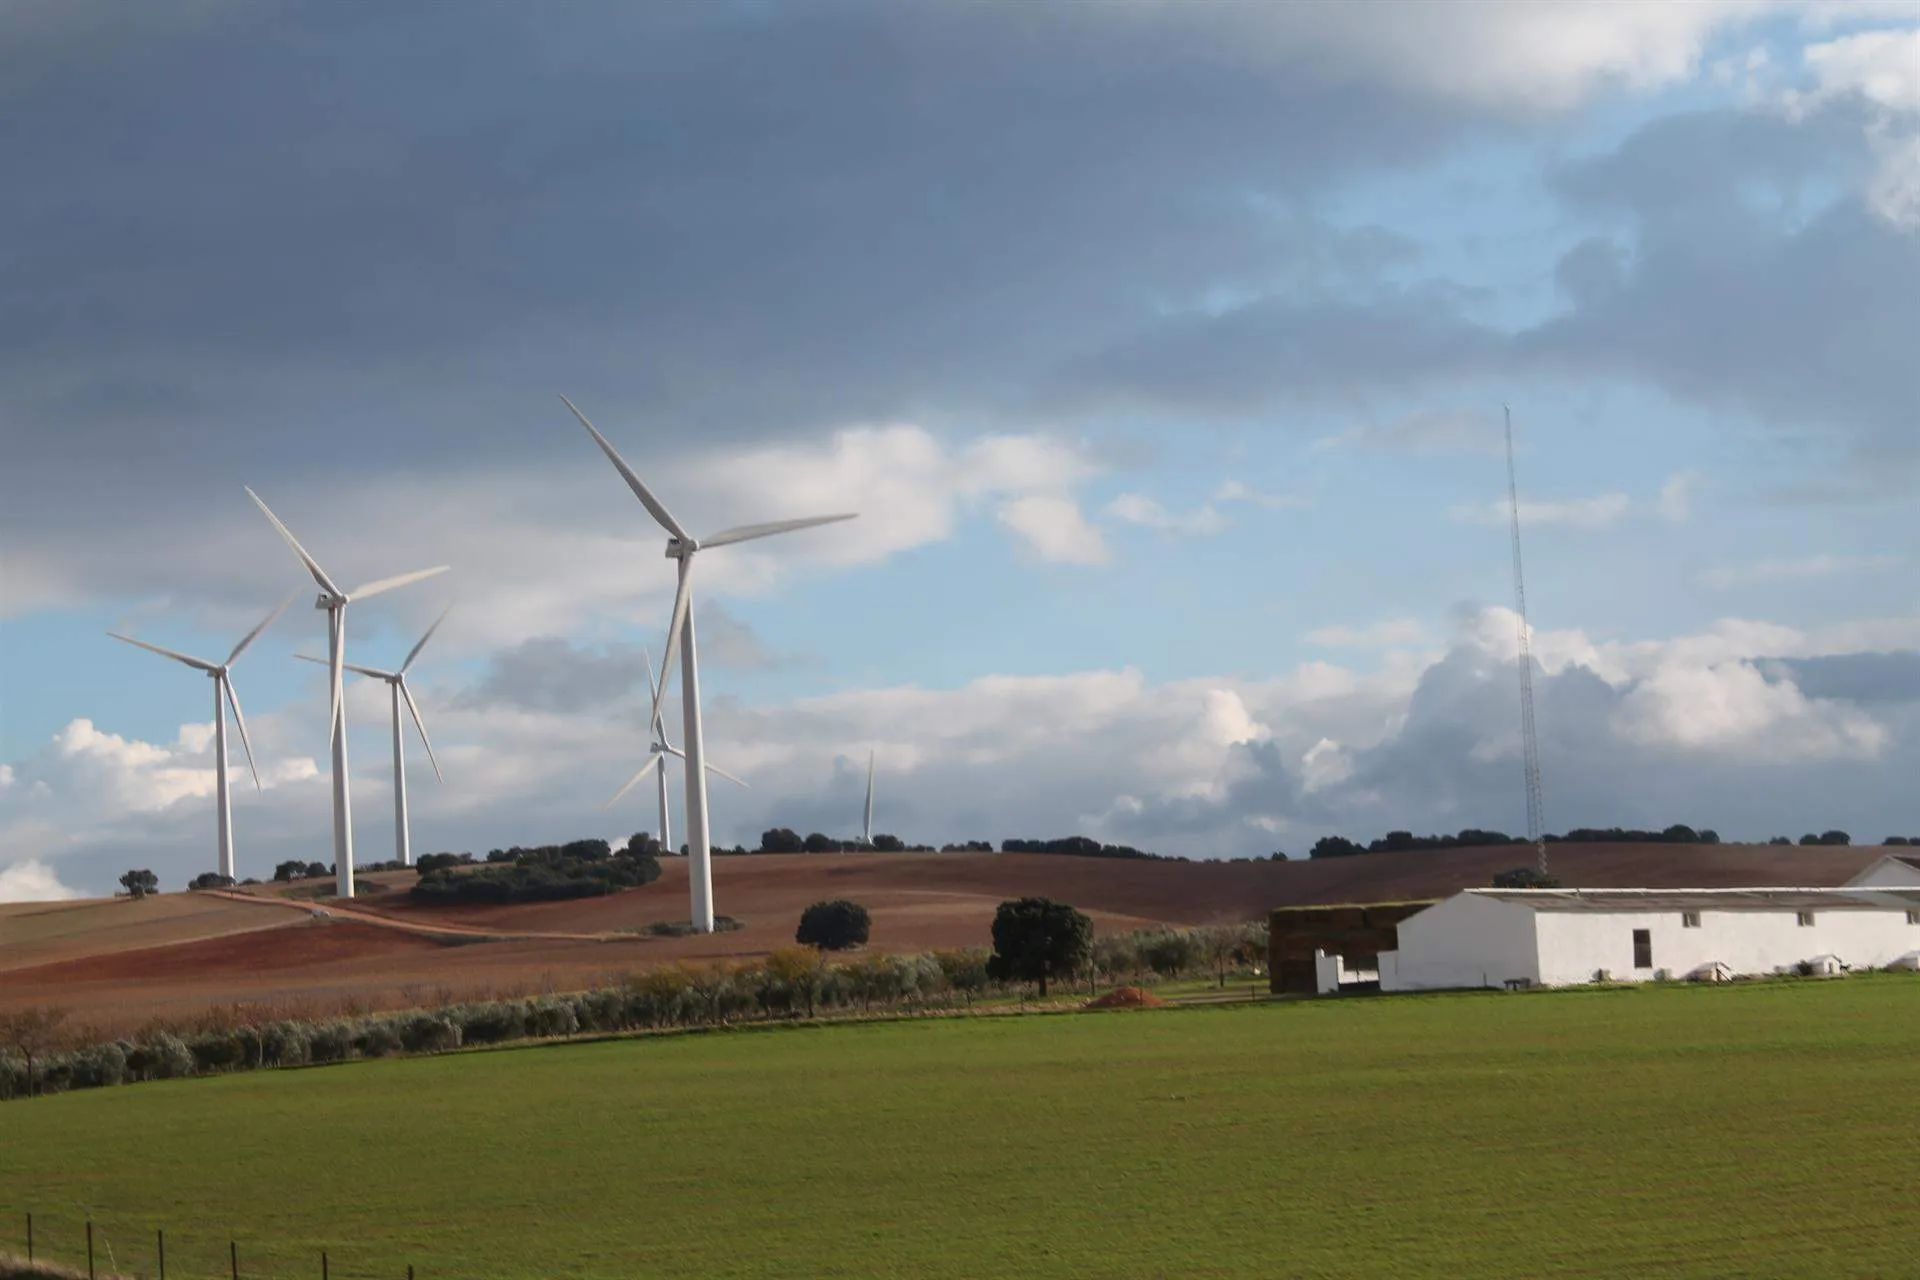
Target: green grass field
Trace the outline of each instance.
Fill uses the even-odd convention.
[[[1707,989],[1408,997],[764,1030],[521,1049],[126,1087],[0,1105],[0,1207],[16,1212],[0,1241],[17,1248],[19,1213],[36,1212],[43,1255],[80,1256],[80,1206],[90,1206],[123,1271],[152,1270],[152,1227],[167,1228],[170,1276],[225,1275],[228,1234],[238,1239],[244,1276],[318,1276],[318,1250],[330,1250],[333,1276],[447,1277],[820,1276],[1637,1276],[1908,1276],[1919,1273],[1920,980],[1890,976]]]

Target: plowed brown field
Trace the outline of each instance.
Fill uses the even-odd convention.
[[[687,863],[670,858],[656,884],[610,897],[516,907],[423,909],[397,891],[372,894],[351,905],[272,898],[249,902],[197,895],[0,908],[0,1009],[48,1003],[68,1008],[75,1023],[128,1030],[155,1018],[184,1019],[237,1003],[309,1014],[552,989],[577,989],[655,964],[751,956],[788,944],[803,907],[822,898],[850,897],[870,909],[874,949],[901,952],[987,944],[993,911],[1004,898],[1038,894],[1073,903],[1091,915],[1099,932],[1259,918],[1276,905],[1434,898],[1489,881],[1495,872],[1531,861],[1529,849],[1505,847],[1283,863],[1146,862],[1019,854],[751,856],[715,859],[715,899],[720,911],[744,922],[741,931],[674,939],[627,932],[687,916]],[[1746,846],[1552,846],[1553,869],[1567,884],[1591,887],[1708,887],[1748,885],[1838,885],[1875,860],[1881,849]],[[366,878],[404,887],[404,874]],[[332,914],[315,920],[316,904]]]

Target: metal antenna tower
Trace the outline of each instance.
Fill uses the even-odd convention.
[[[1523,748],[1527,808],[1527,836],[1536,848],[1539,873],[1544,877],[1548,874],[1547,850],[1544,835],[1543,799],[1535,718],[1530,637],[1522,565],[1521,526],[1510,409],[1503,404],[1511,522],[1513,575],[1518,629],[1518,666],[1520,680]]]

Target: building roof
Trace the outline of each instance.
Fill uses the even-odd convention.
[[[1595,912],[1806,910],[1911,910],[1920,908],[1920,888],[1745,887],[1741,888],[1643,889],[1466,889],[1466,893],[1540,911]]]

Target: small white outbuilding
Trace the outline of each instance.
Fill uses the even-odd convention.
[[[1571,985],[1603,981],[1644,981],[1662,978],[1723,981],[1735,976],[1780,974],[1817,961],[1826,970],[1898,967],[1920,955],[1920,886],[1906,888],[1562,889],[1469,889],[1399,922],[1396,949],[1378,954],[1378,978],[1381,991]]]

